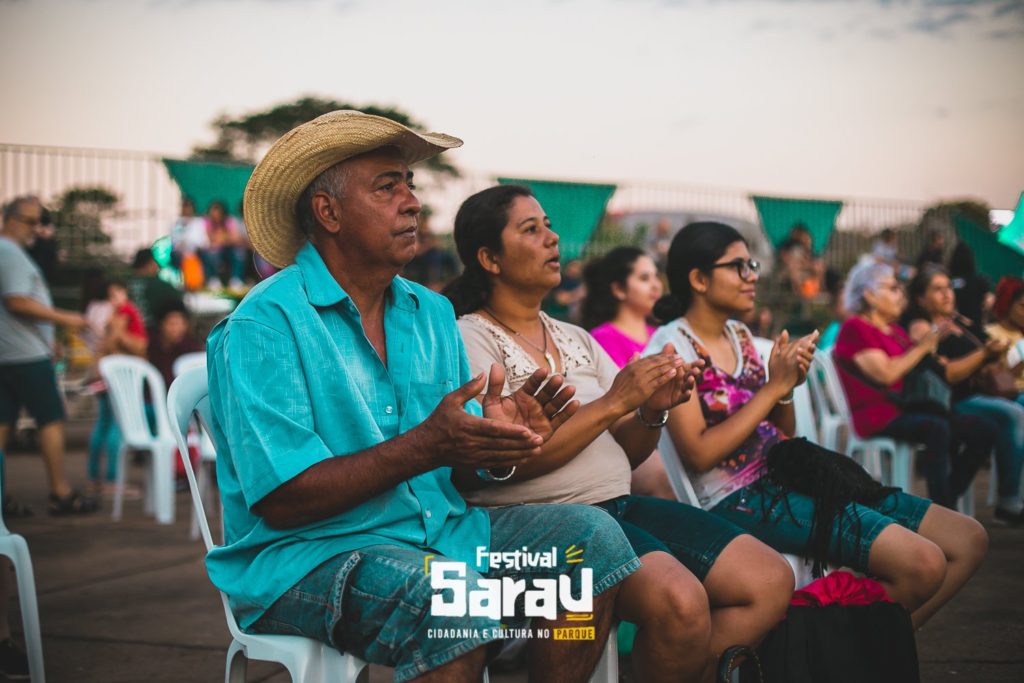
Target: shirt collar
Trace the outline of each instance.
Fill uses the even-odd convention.
[[[311,304],[318,307],[331,307],[351,298],[331,274],[319,253],[311,242],[306,242],[296,254],[296,264],[302,273],[308,298]],[[390,285],[391,300],[397,308],[408,311],[416,311],[419,307],[419,299],[408,282],[400,277],[395,277]]]

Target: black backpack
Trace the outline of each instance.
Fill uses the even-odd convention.
[[[909,613],[899,604],[890,602],[878,602],[866,605],[791,606],[785,619],[767,636],[758,649],[764,683],[920,683],[920,677],[915,638]],[[744,667],[741,681],[757,681],[757,673]]]

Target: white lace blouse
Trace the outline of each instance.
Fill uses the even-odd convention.
[[[523,482],[497,484],[465,494],[466,499],[477,505],[494,506],[522,503],[570,503],[593,504],[630,493],[631,470],[626,453],[610,433],[606,430],[570,461],[555,471]],[[561,362],[558,370],[576,389],[575,398],[586,404],[604,395],[610,387],[619,369],[608,355],[586,331],[579,327],[553,319],[541,312],[541,319],[558,351]],[[538,367],[536,362],[503,328],[476,314],[467,314],[457,321],[466,349],[473,374],[488,371],[492,362],[504,365],[506,372],[506,383],[503,394],[517,390]]]

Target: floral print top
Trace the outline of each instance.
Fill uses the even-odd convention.
[[[693,332],[685,318],[680,318],[658,329],[648,344],[646,353],[651,354],[671,342],[687,362],[704,359],[705,369],[697,384],[697,390],[706,424],[710,428],[720,424],[746,404],[766,383],[766,369],[754,344],[752,332],[740,321],[727,321],[726,332],[732,341],[738,362],[735,371],[731,374],[714,365],[705,346]],[[754,482],[762,476],[764,471],[764,456],[774,444],[785,438],[772,422],[764,420],[740,445],[715,468],[704,474],[688,473],[700,503],[704,509],[709,509],[735,491]]]

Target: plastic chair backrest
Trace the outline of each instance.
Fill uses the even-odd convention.
[[[125,445],[135,448],[147,448],[155,441],[168,441],[172,439],[166,411],[166,386],[160,372],[146,360],[130,355],[111,355],[100,359],[99,371],[107,386],[108,393]],[[145,385],[149,385],[149,397],[155,414],[156,434],[152,433],[145,409]]]
[[[193,413],[198,413],[200,421],[205,428],[210,422],[207,370],[205,366],[197,366],[184,371],[172,384],[167,396],[167,410],[170,417],[170,430],[178,445],[179,453],[188,453],[187,444],[187,436]],[[197,480],[190,458],[183,457],[184,468],[196,510],[200,529],[207,551],[212,550],[214,546]]]
[[[667,428],[661,430],[658,447],[671,486],[676,496],[677,500],[695,507],[701,508],[697,495]]]
[[[179,450],[179,454],[187,454],[187,435],[193,412],[197,413],[202,426],[207,429],[211,421],[211,410],[209,405],[207,367],[199,366],[187,370],[175,379],[167,395],[167,413],[170,418],[170,428]],[[192,499],[196,512],[201,535],[208,552],[213,549],[214,545],[197,480],[189,457],[183,455],[182,459]],[[226,619],[232,637],[238,639],[243,635],[228,604],[227,596],[219,590]]]
[[[815,359],[820,369],[823,385],[825,402],[830,410],[845,422],[849,420],[850,411],[846,396],[831,353],[826,351],[818,350],[815,354]]]
[[[819,443],[819,435],[815,418],[815,410],[807,381],[794,389],[793,395],[796,424],[796,436],[806,438],[810,441]],[[767,364],[774,344],[773,340],[760,337],[754,337],[754,344],[764,363],[767,377]]]
[[[206,353],[201,351],[183,354],[175,360],[172,367],[172,373],[175,378],[179,376],[185,371],[194,367],[205,366],[207,362]]]
[[[822,364],[821,355],[828,353],[817,349],[815,353],[815,360],[808,375],[807,381],[811,394],[816,414],[823,417],[837,416],[837,413],[828,396],[824,384],[824,371]]]

